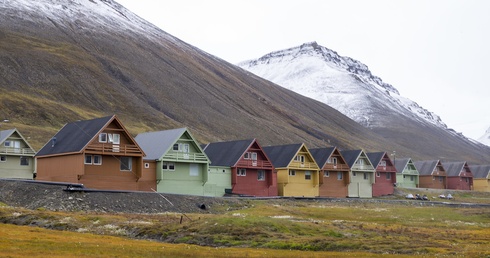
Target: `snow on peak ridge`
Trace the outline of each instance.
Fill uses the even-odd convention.
[[[484,135],[483,135],[479,138],[477,140],[482,143],[488,146],[490,146],[490,126],[486,131]]]

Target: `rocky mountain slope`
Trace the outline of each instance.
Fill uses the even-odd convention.
[[[369,151],[394,150],[401,155],[417,158],[423,158],[443,155],[455,159],[460,157],[480,163],[490,163],[490,157],[481,153],[488,150],[472,146],[459,149],[459,142],[448,141],[440,146],[430,146],[422,150],[415,144],[399,144],[369,129],[363,127],[329,106],[280,87],[181,41],[140,18],[112,0],[44,0],[34,1],[6,0],[0,2],[0,108],[0,119],[8,119],[8,123],[0,123],[0,130],[17,127],[33,146],[38,149],[67,122],[113,114],[117,114],[133,135],[142,132],[187,126],[202,143],[212,141],[257,138],[262,145],[304,142],[310,147],[336,145],[343,149],[363,148]]]
[[[403,144],[408,144],[408,141],[418,141],[421,147],[424,143],[437,144],[444,139],[446,134],[452,135],[455,141],[467,146],[477,146],[478,144],[448,128],[439,116],[423,108],[413,101],[400,95],[396,88],[371,73],[366,65],[349,57],[341,56],[334,51],[319,45],[315,41],[300,46],[273,52],[256,59],[242,62],[238,65],[246,70],[305,96],[312,98],[331,106],[362,125],[396,141]],[[435,135],[439,135],[437,141],[426,141]],[[447,158],[441,155],[441,159]]]

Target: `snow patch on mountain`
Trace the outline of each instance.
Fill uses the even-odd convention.
[[[384,82],[378,77],[373,75],[365,64],[351,58],[338,55],[335,51],[319,45],[315,41],[300,46],[270,53],[258,59],[245,61],[237,65],[259,76],[293,91],[331,106],[352,119],[367,127],[383,127],[390,119],[383,119],[385,112],[411,117],[416,120],[433,124],[444,129],[448,128],[437,115],[423,108],[413,101],[400,95],[397,89],[391,85]]]
[[[480,138],[476,139],[481,143],[485,145],[490,146],[490,126],[486,131],[484,135],[483,134]]]

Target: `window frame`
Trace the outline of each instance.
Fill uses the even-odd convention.
[[[179,151],[180,150],[180,146],[179,143],[175,143],[174,145],[173,143],[172,150],[175,151]]]
[[[257,170],[257,180],[260,181],[265,181],[265,170]]]
[[[296,170],[289,170],[288,173],[289,176],[296,176]]]
[[[237,169],[237,176],[241,176],[242,177],[246,176],[246,169],[244,168],[241,168]]]
[[[107,143],[108,139],[107,133],[100,133],[99,136],[99,142],[102,143]]]
[[[0,162],[7,162],[7,155],[0,155]]]
[[[11,140],[8,140],[4,141],[4,147],[12,147],[12,143],[11,145],[12,141]]]
[[[330,175],[329,171],[323,171],[323,177],[329,177]]]
[[[312,172],[310,171],[305,171],[305,180],[312,180]]]
[[[25,156],[20,156],[19,161],[20,159],[20,166],[29,166],[29,157]],[[23,161],[25,161],[25,164],[23,164]]]
[[[365,180],[369,180],[369,176],[368,173],[364,172],[363,175],[363,179]]]
[[[386,173],[386,180],[391,180],[392,176],[391,178],[391,173]]]
[[[92,155],[86,154],[85,155],[84,160],[84,164],[87,165],[92,165],[93,163],[93,159]],[[87,158],[91,159],[88,161],[87,161],[88,159]]]
[[[343,172],[337,172],[337,180],[343,180]]]
[[[131,172],[132,170],[132,157],[122,156],[119,158],[120,164],[120,171],[125,172]],[[125,165],[123,160],[127,160],[127,165],[126,163]],[[126,166],[126,169],[122,167],[124,166],[122,165]]]
[[[102,155],[93,155],[92,158],[92,164],[97,165],[102,165]],[[96,158],[98,158],[98,162],[96,162]]]

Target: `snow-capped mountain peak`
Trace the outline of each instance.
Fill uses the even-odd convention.
[[[484,135],[482,135],[479,139],[478,137],[478,141],[488,146],[490,146],[490,126],[486,131]]]
[[[259,76],[291,90],[329,105],[361,124],[368,127],[383,127],[392,120],[386,116],[397,116],[410,117],[416,120],[433,124],[444,129],[448,128],[438,116],[421,107],[416,103],[400,95],[397,89],[371,73],[367,65],[349,57],[340,56],[337,52],[319,45],[315,42],[310,42],[293,48],[272,52],[258,59],[245,61],[237,65]]]

